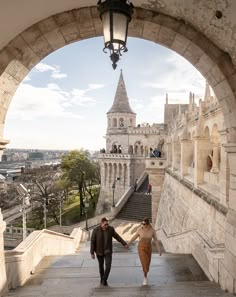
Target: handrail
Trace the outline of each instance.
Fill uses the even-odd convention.
[[[210,251],[219,250],[224,250],[225,248],[225,247],[224,243],[220,244],[217,244],[213,242],[210,240],[205,240],[207,239],[203,237],[205,236],[202,236],[201,232],[197,230],[197,228],[186,230],[182,232],[179,232],[168,234],[167,233],[165,229],[166,228],[161,228],[156,230],[156,232],[158,232],[162,230],[166,237],[166,238],[170,239],[168,238],[180,237],[180,236],[188,234],[188,233],[193,234],[193,233],[197,235],[200,239],[201,241],[205,243]]]

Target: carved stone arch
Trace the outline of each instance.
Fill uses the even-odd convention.
[[[204,130],[205,137],[209,138],[210,140],[210,130],[208,126],[206,126]]]
[[[118,176],[120,179],[121,181],[123,174],[123,167],[121,163],[119,163],[118,166]]]
[[[128,168],[126,163],[124,163],[123,168],[123,183],[125,189],[128,185]]]
[[[104,166],[104,184],[107,184],[108,180],[108,165],[105,161]]]
[[[113,171],[112,169],[114,169],[112,167],[112,163],[109,162],[108,165],[108,180],[110,185],[112,181],[112,177]]]
[[[137,140],[134,144],[134,154],[137,155],[141,155],[141,148],[142,144],[141,140]]]
[[[227,54],[222,51],[201,33],[194,29],[191,25],[173,17],[165,15],[159,12],[150,11],[143,8],[135,8],[135,12],[130,24],[129,35],[155,42],[171,49],[181,55],[200,71],[207,80],[211,86],[222,107],[223,114],[226,119],[226,128],[229,134],[228,140],[236,143],[236,123],[230,119],[235,118],[236,112],[235,86],[234,79],[236,72],[231,60]],[[4,106],[0,121],[1,126],[0,137],[2,137],[6,113],[12,98],[19,84],[33,67],[46,56],[56,50],[68,44],[90,37],[102,36],[102,27],[96,7],[86,7],[60,13],[38,22],[27,29],[17,36],[4,48],[0,52],[0,60],[1,64],[0,73],[0,106]],[[78,17],[85,14],[87,17]]]
[[[113,163],[113,181],[115,181],[117,177],[118,172],[118,168],[117,163]]]

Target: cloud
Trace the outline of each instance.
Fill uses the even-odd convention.
[[[51,72],[51,78],[58,79],[66,78],[68,75],[64,73],[61,73],[60,66],[56,65],[57,66],[51,66],[47,64],[43,63],[39,63],[35,66],[34,70],[42,73],[47,72]]]
[[[143,82],[142,87],[145,88],[152,88],[156,90],[160,96],[161,93],[164,97],[165,92],[169,94],[169,102],[172,103],[176,102],[181,103],[189,102],[188,101],[190,91],[194,93],[196,98],[202,98],[204,94],[205,84],[205,80],[203,76],[187,61],[182,57],[174,53],[172,53],[165,56],[163,63],[168,71],[163,71],[164,67],[160,67],[155,71],[153,68],[153,75],[152,73],[153,80],[149,81]]]
[[[100,89],[105,87],[105,85],[103,84],[90,84],[88,85],[90,89]]]
[[[33,68],[39,72],[41,72],[54,71],[55,69],[56,68],[49,65],[43,63],[39,63]]]
[[[45,87],[39,87],[33,86],[27,83],[22,83],[18,89],[12,101],[11,106],[8,113],[8,117],[12,119],[29,120],[43,118],[67,118],[71,119],[73,118],[80,119],[84,118],[84,109],[87,109],[95,105],[96,102],[94,98],[86,95],[91,89],[89,88],[84,90],[80,89],[73,89],[70,91],[66,91],[62,89],[59,85],[54,83],[50,83]]]

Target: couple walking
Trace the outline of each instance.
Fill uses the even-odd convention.
[[[119,242],[127,249],[131,243],[139,237],[138,250],[139,256],[143,271],[144,276],[143,285],[147,285],[147,275],[149,271],[150,261],[151,263],[152,247],[151,242],[153,238],[156,246],[160,256],[161,256],[162,252],[154,229],[150,223],[149,219],[145,218],[142,222],[135,235],[131,238],[129,242],[127,243],[117,234],[114,228],[110,226],[107,218],[102,218],[100,225],[94,229],[91,238],[91,245],[90,249],[91,257],[95,260],[95,253],[99,264],[99,271],[101,279],[101,285],[108,286],[107,280],[111,269],[112,257],[112,238],[114,238]],[[105,268],[103,267],[105,262]]]

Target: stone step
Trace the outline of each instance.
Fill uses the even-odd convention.
[[[222,290],[214,283],[208,282],[187,282],[168,284],[164,285],[140,286],[122,286],[122,285],[114,287],[115,286],[109,287],[101,287],[93,289],[92,296],[97,297],[103,296],[103,297],[107,296],[118,297],[148,297],[152,296],[165,297],[173,297],[171,296],[180,297],[197,297],[201,296],[206,297],[221,296],[219,297],[233,296],[227,293]]]
[[[140,222],[144,217],[146,217],[150,218],[151,216],[151,214],[149,213],[143,213],[135,215],[131,213],[126,213],[128,214],[124,213],[123,215],[123,213],[117,216],[118,219],[123,219],[135,221],[135,222],[138,221]]]
[[[111,273],[109,277],[109,287],[103,287],[99,285],[100,280],[97,260],[91,259],[89,252],[89,241],[84,246],[84,250],[78,254],[59,256],[48,256],[43,259],[36,269],[34,274],[30,278],[24,286],[9,292],[8,297],[96,297],[105,296],[118,297],[170,297],[198,297],[200,296],[211,297],[215,296],[224,297],[234,296],[223,292],[216,283],[209,282],[199,266],[191,255],[172,254],[164,253],[161,257],[153,252],[150,271],[148,279],[149,281],[149,286],[142,286],[143,273],[137,251],[137,241],[132,245],[129,251],[125,249],[118,243],[114,242],[114,250]]]
[[[151,205],[150,203],[149,205],[145,203],[140,203],[139,202],[135,203],[131,204],[131,203],[124,206],[124,210],[125,208],[129,208],[131,206],[134,208],[141,209],[139,208],[144,208],[149,209]]]

